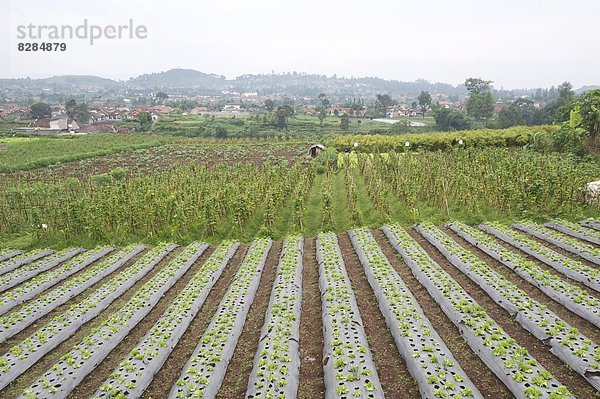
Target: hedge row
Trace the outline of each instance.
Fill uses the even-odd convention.
[[[397,152],[420,150],[430,151],[461,147],[521,147],[531,143],[535,136],[549,134],[555,129],[551,126],[540,126],[534,127],[522,126],[499,130],[491,129],[482,129],[447,133],[443,132],[422,133],[418,134],[386,135],[341,135],[336,137],[334,142],[335,148],[339,151],[346,151],[352,149],[359,152],[387,152],[393,150]],[[355,148],[355,143],[359,144]]]

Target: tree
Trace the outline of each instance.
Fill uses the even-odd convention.
[[[328,108],[330,104],[330,101],[325,93],[320,93],[317,98],[318,100],[321,104],[321,108],[324,109]]]
[[[430,93],[427,91],[421,91],[421,92],[418,97],[418,101],[420,106],[421,106],[421,110],[423,117],[425,117],[425,113],[427,109],[431,104],[432,100]]]
[[[269,112],[273,111],[274,107],[274,101],[271,99],[267,99],[265,100],[264,101],[264,105],[265,109]]]
[[[554,119],[556,121],[566,121],[569,119],[570,115],[571,106],[574,99],[575,93],[573,90],[573,87],[571,83],[566,81],[558,86],[558,90],[559,96],[556,102],[557,107],[555,112]]]
[[[525,98],[519,98],[512,103],[507,107],[501,110],[498,116],[498,122],[501,128],[505,128],[513,126],[524,125],[532,125],[538,123],[537,111],[534,105],[533,100]]]
[[[75,99],[70,99],[65,103],[65,107],[67,115],[69,118],[74,119],[75,117],[76,110],[77,106],[77,103]]]
[[[286,116],[286,117],[290,117],[294,116],[294,112],[295,114],[293,107],[289,104],[287,104],[282,107],[284,109]]]
[[[384,117],[387,113],[388,108],[392,107],[396,102],[387,94],[377,94],[376,96],[377,100],[376,101],[376,105],[379,109],[380,114],[384,115]]]
[[[42,102],[37,102],[39,103],[32,104],[30,108],[30,113],[32,118],[36,119],[49,118],[51,117],[52,113],[51,107],[46,103]]]
[[[280,129],[286,129],[287,131],[287,124],[288,110],[286,110],[285,106],[279,106],[278,108],[277,106],[276,116],[275,121],[276,119],[276,127]]]
[[[75,107],[74,116],[72,119],[85,124],[88,123],[91,117],[91,114],[86,103],[83,103],[79,104]]]
[[[471,94],[469,98],[466,103],[466,108],[467,114],[477,120],[485,119],[487,124],[487,119],[492,117],[493,113],[494,105],[494,100],[490,92],[481,92],[477,93]]]
[[[91,117],[91,114],[88,107],[86,103],[79,103],[79,105],[75,99],[70,99],[65,103],[65,107],[68,118],[75,120],[84,124],[88,123]]]
[[[471,122],[466,116],[466,115],[458,110],[443,107],[439,107],[434,112],[434,116],[436,123],[436,127],[440,130],[444,131],[455,130],[466,130],[471,128]]]
[[[156,98],[161,100],[165,100],[169,98],[168,94],[167,94],[163,92],[158,92],[155,96]]]
[[[327,115],[326,110],[327,109],[322,108],[319,113],[318,116],[320,123],[320,127],[322,128],[324,124],[324,121]]]
[[[348,114],[346,113],[345,113],[341,116],[340,120],[340,124],[341,130],[346,131],[349,129],[350,119]]]
[[[225,138],[228,136],[228,132],[226,128],[222,126],[218,126],[216,129],[215,133],[215,137],[220,138]]]
[[[144,131],[149,131],[152,124],[152,117],[150,113],[146,111],[142,111],[138,113],[137,118],[140,124],[141,130]]]
[[[563,99],[563,101],[567,101],[569,102],[574,98],[575,92],[573,91],[573,87],[571,83],[567,81],[566,81],[559,85],[558,88],[559,98]]]
[[[579,106],[580,120],[579,126],[587,130],[592,140],[596,140],[600,133],[600,89],[593,90],[590,90],[581,95],[577,102]]]
[[[547,104],[543,111],[543,123],[563,122],[569,120],[570,116],[570,112],[575,95],[572,86],[569,82],[565,81],[556,89],[552,87],[549,92],[549,97],[554,99]]]
[[[469,92],[469,98],[466,103],[466,108],[467,114],[477,120],[485,119],[486,124],[487,126],[487,119],[493,115],[494,104],[494,100],[490,92],[492,81],[487,81],[480,78],[468,78],[465,82],[465,86]]]
[[[465,86],[471,95],[490,91],[493,81],[486,81],[480,78],[468,78],[465,82]]]

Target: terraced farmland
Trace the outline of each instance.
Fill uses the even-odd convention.
[[[314,237],[287,236],[282,242],[261,238],[248,244],[226,241],[214,246],[199,242],[183,247],[168,242],[151,247],[133,245],[120,249],[107,247],[30,251],[0,250],[0,397],[9,399],[60,398],[397,398],[576,398],[585,399],[600,398],[600,281],[598,220],[589,220],[576,224],[557,219],[544,225],[521,221],[509,226],[494,223],[471,226],[457,222],[441,227],[426,222],[407,229],[393,223],[376,230],[357,228],[342,234],[322,233]]]

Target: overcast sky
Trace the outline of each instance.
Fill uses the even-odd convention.
[[[243,74],[293,71],[343,76],[372,76],[407,81],[418,79],[459,84],[471,75],[493,80],[495,88],[549,87],[568,80],[576,87],[600,83],[600,0],[506,0],[490,2],[479,0],[375,0],[367,1],[345,0],[226,0],[222,1],[186,0],[0,0],[0,77],[44,77],[63,74],[86,74],[124,80],[143,73],[158,72],[173,68],[186,68],[233,77]],[[144,25],[147,29],[147,39],[99,39],[93,46],[86,39],[66,39],[66,52],[18,52],[17,43],[37,40],[17,39],[18,25],[82,25],[85,18],[90,25],[127,25],[132,18],[135,26]]]

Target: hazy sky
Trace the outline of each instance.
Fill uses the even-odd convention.
[[[119,79],[180,67],[225,75],[230,78],[246,73],[264,73],[293,71],[343,76],[376,76],[389,79],[412,81],[419,78],[456,84],[471,76],[479,76],[493,81],[496,88],[550,87],[568,79],[575,87],[600,83],[600,0],[506,0],[490,2],[479,0],[374,0],[368,1],[342,0],[226,0],[222,1],[184,0],[0,0],[0,77],[44,77],[63,74],[90,74]],[[17,25],[82,25],[85,18],[90,26],[127,25],[130,20],[147,28],[147,39],[99,39],[92,45],[85,39],[51,40],[68,44],[66,52],[18,52],[18,43],[37,40],[17,39]]]

